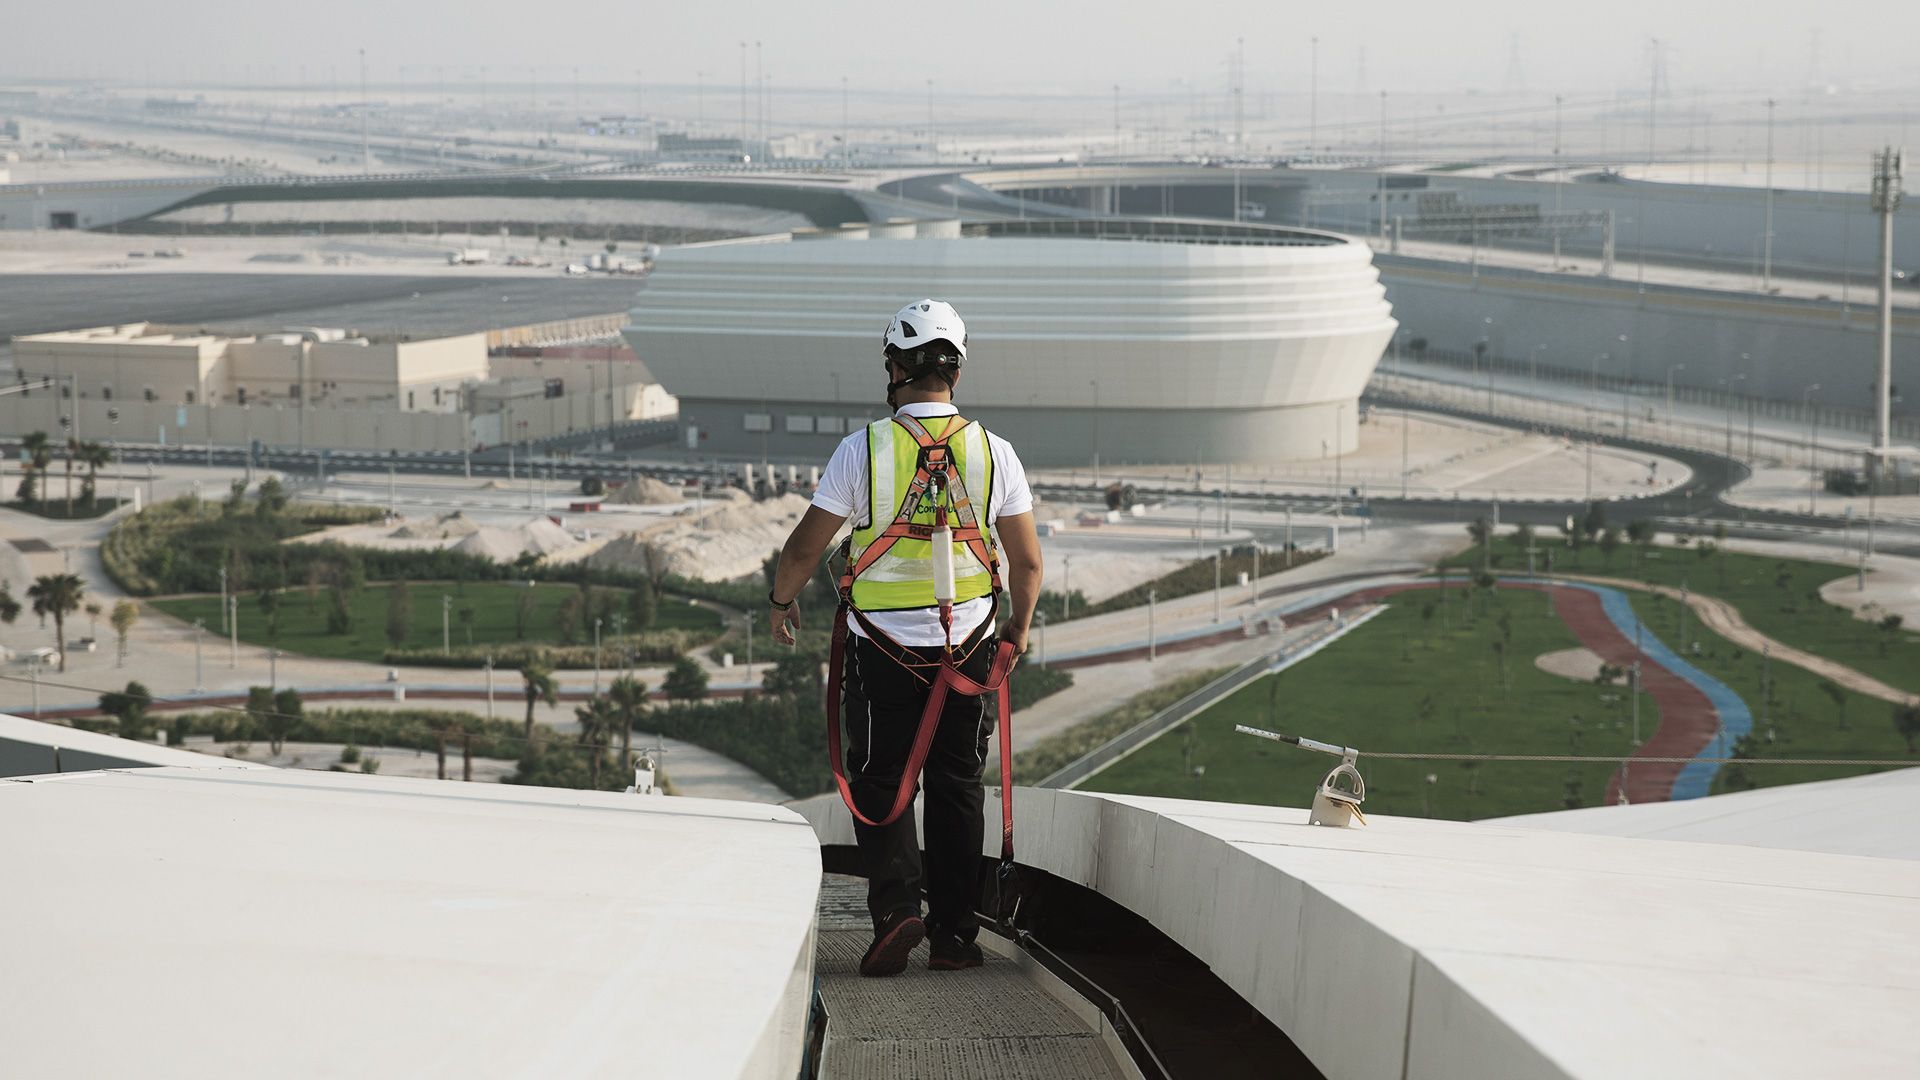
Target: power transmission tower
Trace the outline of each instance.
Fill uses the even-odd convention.
[[[1509,54],[1505,78],[1506,90],[1510,93],[1520,92],[1525,89],[1526,83],[1522,56],[1520,35],[1515,32],[1510,34],[1509,45]]]

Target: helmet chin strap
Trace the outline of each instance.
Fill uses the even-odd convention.
[[[937,362],[922,365],[909,369],[895,361],[895,366],[900,367],[904,376],[888,383],[886,400],[889,408],[897,411],[900,406],[897,400],[898,391],[903,388],[930,374],[938,375],[947,385],[950,392],[954,381],[953,370]]]

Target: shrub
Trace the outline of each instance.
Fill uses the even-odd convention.
[[[586,670],[595,666],[593,645],[556,646],[531,643],[498,643],[493,645],[456,646],[449,652],[442,652],[437,647],[389,649],[383,655],[381,662],[392,665],[417,665],[479,668],[492,656],[496,668],[517,668],[534,661],[555,669]],[[600,665],[607,670],[616,667],[630,649],[636,663],[662,663],[677,660],[707,635],[682,630],[659,630],[638,634],[604,638],[600,654]]]
[[[706,670],[690,657],[681,656],[674,664],[663,681],[663,689],[670,700],[694,701],[706,697],[709,680]]]

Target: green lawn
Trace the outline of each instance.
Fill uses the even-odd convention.
[[[1386,612],[1297,667],[1255,683],[1081,785],[1091,790],[1304,807],[1332,759],[1233,732],[1236,722],[1351,745],[1363,751],[1618,754],[1629,748],[1624,690],[1577,683],[1538,671],[1534,656],[1578,644],[1535,592],[1496,591],[1486,612],[1462,625],[1463,593],[1454,588],[1443,610],[1437,594],[1402,595]],[[1737,648],[1701,627],[1689,612],[1684,633],[1702,647],[1688,659],[1741,696],[1755,717],[1751,754],[1763,758],[1886,758],[1920,765],[1894,728],[1890,703],[1834,687],[1808,672]],[[1577,777],[1585,806],[1602,800],[1611,767],[1493,762],[1470,769],[1453,762],[1366,760],[1361,767],[1370,787],[1365,808],[1383,813],[1420,815],[1425,774],[1437,775],[1430,792],[1432,817],[1477,818],[1564,808],[1570,779]],[[1720,770],[1713,791],[1804,782],[1880,771],[1872,766],[1735,766]],[[1635,610],[1656,636],[1670,643],[1682,640],[1681,603],[1655,594],[1630,594]],[[1512,619],[1511,692],[1500,694],[1492,645],[1502,611]],[[1650,697],[1641,698],[1643,734],[1658,724],[1658,711]],[[1583,718],[1577,751],[1568,717]],[[1478,795],[1467,795],[1468,774],[1477,771]],[[1206,775],[1191,777],[1188,754]]]
[[[530,590],[519,582],[413,583],[411,587],[411,631],[403,648],[438,648],[442,640],[442,595],[453,598],[449,623],[452,645],[481,644],[521,641],[517,626],[520,597]],[[347,634],[327,634],[328,592],[289,588],[282,594],[279,647],[286,651],[319,657],[378,662],[390,646],[385,633],[391,585],[370,584],[348,594],[351,628]],[[541,582],[532,588],[533,606],[526,620],[526,641],[558,643],[557,613],[564,599],[579,592],[577,585]],[[717,632],[721,627],[718,614],[669,595],[660,600],[652,629],[680,629]],[[149,601],[155,608],[185,621],[204,620],[210,634],[218,635],[220,623],[218,594]],[[265,617],[254,593],[243,593],[239,602],[239,638],[252,644],[267,645]],[[591,621],[583,626],[578,642],[592,643]],[[470,628],[460,618],[463,607],[473,610]],[[620,603],[624,610],[628,590],[617,589]]]
[[[1542,535],[1539,546],[1553,548],[1555,571],[1608,576],[1687,588],[1725,600],[1738,608],[1750,626],[1779,641],[1850,666],[1892,686],[1920,693],[1920,634],[1906,628],[1889,632],[1819,598],[1819,587],[1837,578],[1851,577],[1856,571],[1840,565],[1726,552],[1701,553],[1700,546],[1655,546],[1641,554],[1625,543],[1608,558],[1593,544],[1577,551],[1566,548],[1563,537]],[[1495,539],[1492,555],[1496,572],[1524,572],[1528,561],[1509,534]],[[1450,558],[1445,565],[1478,567],[1482,560],[1476,547]]]
[[[1236,722],[1378,751],[1615,754],[1629,749],[1629,706],[1623,691],[1548,675],[1532,664],[1537,654],[1579,645],[1537,592],[1498,591],[1473,615],[1461,590],[1400,596],[1385,612],[1308,660],[1280,674],[1258,680],[1188,723],[1166,734],[1083,784],[1088,790],[1305,807],[1333,758],[1233,732]],[[1368,789],[1365,809],[1381,813],[1474,819],[1563,808],[1571,795],[1590,806],[1602,801],[1611,766],[1372,760],[1361,758]],[[1507,688],[1503,690],[1495,643],[1510,635]],[[1645,732],[1659,722],[1652,698],[1642,697],[1641,718]]]

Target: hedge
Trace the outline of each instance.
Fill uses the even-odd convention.
[[[490,655],[496,669],[519,668],[533,661],[559,670],[588,670],[596,666],[595,650],[591,644],[570,646],[512,642],[470,646],[460,645],[447,652],[435,648],[391,649],[383,653],[382,663],[401,665],[482,668]],[[708,637],[691,631],[675,629],[604,638],[599,654],[599,666],[606,670],[620,666],[627,650],[631,649],[636,663],[670,663]]]

